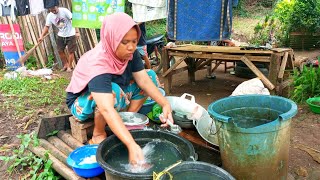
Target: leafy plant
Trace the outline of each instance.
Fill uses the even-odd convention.
[[[0,69],[3,69],[5,66],[5,61],[2,50],[1,49],[0,47]]]
[[[54,56],[55,55],[51,54],[48,56],[48,60],[46,66],[48,68],[52,68],[55,62],[54,61]]]
[[[26,179],[37,180],[46,179],[50,179],[55,180],[60,178],[59,176],[55,176],[55,172],[52,168],[52,161],[48,159],[48,152],[45,153],[45,157],[46,158],[42,159],[36,156],[32,153],[26,151],[29,145],[32,143],[32,146],[36,146],[35,147],[39,145],[39,141],[35,135],[33,134],[23,134],[25,135],[20,135],[16,136],[21,140],[21,143],[18,149],[13,150],[13,152],[11,156],[0,156],[0,160],[1,160],[7,163],[11,163],[7,170],[10,174],[15,170],[28,170],[29,172],[27,176],[22,179]]]
[[[25,63],[25,65],[27,68],[28,69],[36,69],[37,67],[37,60],[35,56],[31,55],[27,60]],[[30,50],[34,45],[28,42],[25,44],[26,50],[26,51]]]
[[[320,12],[320,1],[318,0],[295,0],[295,2],[292,8],[292,13],[290,17],[289,15],[289,31],[292,32],[294,31],[305,32],[313,33],[319,30],[320,26],[320,20],[319,22]]]
[[[57,133],[58,135],[59,130],[55,130],[51,132],[46,135],[46,137],[55,136]]]
[[[306,101],[308,98],[320,95],[320,83],[319,85],[320,77],[320,68],[308,67],[305,66],[300,74],[299,71],[295,71],[294,74],[293,78],[294,82],[293,83],[294,89],[291,95],[290,96],[291,99],[299,103]]]

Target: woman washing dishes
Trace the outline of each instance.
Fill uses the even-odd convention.
[[[144,160],[143,153],[140,146],[136,143],[119,116],[118,111],[125,110],[129,112],[137,112],[142,106],[148,95],[163,107],[164,118],[173,121],[169,102],[162,96],[157,87],[159,83],[155,72],[151,70],[147,72],[144,68],[139,52],[136,49],[140,34],[140,29],[129,15],[122,13],[115,13],[106,17],[103,22],[100,33],[101,40],[96,47],[83,55],[79,60],[77,65],[74,70],[70,83],[67,88],[67,104],[71,111],[74,117],[81,121],[84,121],[93,116],[95,125],[91,142],[97,144],[103,141],[107,136],[105,129],[106,123],[113,132],[124,144],[127,148],[129,153],[129,163],[135,164]],[[162,126],[168,126],[167,122]]]

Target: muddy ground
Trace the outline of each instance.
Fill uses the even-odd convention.
[[[320,180],[320,164],[313,159],[307,152],[294,147],[301,144],[320,151],[320,115],[313,114],[306,105],[303,104],[298,106],[299,110],[298,114],[292,119],[291,137],[289,168],[289,179],[311,179]],[[171,95],[180,96],[184,93],[194,94],[196,102],[206,108],[207,108],[209,104],[221,98],[229,96],[236,87],[246,79],[236,77],[228,72],[226,73],[223,72],[223,66],[220,66],[216,74],[216,79],[210,79],[206,78],[206,70],[203,70],[196,72],[196,82],[189,84],[187,78],[187,72],[176,74],[173,79],[173,86]],[[23,129],[25,123],[20,119],[16,119],[12,116],[12,112],[8,111],[4,112],[0,110],[0,143],[1,147],[0,151],[0,155],[3,155],[6,149],[16,147],[18,146],[19,140],[15,136],[22,133],[30,133],[37,127],[38,122],[33,123],[28,129],[24,130]],[[320,54],[319,50],[311,52],[296,52],[296,56],[305,56],[313,58]],[[1,179],[9,179],[9,176],[5,173],[7,166],[0,160],[0,175]],[[14,179],[21,177],[17,171],[11,178]],[[0,93],[0,103],[3,103],[3,97]],[[70,78],[70,74],[65,73],[61,74]],[[44,109],[43,112],[49,112]]]

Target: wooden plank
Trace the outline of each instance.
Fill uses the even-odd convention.
[[[234,61],[241,61],[241,57],[244,55],[251,61],[254,62],[264,62],[269,63],[270,61],[270,55],[266,56],[266,55],[257,56],[259,55],[253,56],[247,54],[238,55],[235,55],[227,53],[226,54],[222,53],[214,53],[198,54],[191,52],[192,53],[188,53],[188,56],[192,58],[211,59],[217,60]],[[185,54],[185,52],[177,52],[169,51],[169,56],[184,56]]]
[[[268,78],[265,77],[263,73],[261,73],[261,71],[249,60],[244,56],[240,59],[254,72],[254,74],[262,80],[262,82],[269,88],[267,89],[273,90],[275,87],[275,85],[270,82]]]
[[[279,73],[280,64],[280,60],[281,56],[277,53],[275,53],[271,55],[271,60],[269,68],[269,74],[268,78],[272,84],[277,85],[278,71]],[[276,93],[275,91],[271,91],[271,94],[275,94]]]
[[[186,54],[182,57],[180,57],[180,59],[176,61],[174,65],[173,65],[167,70],[162,74],[162,77],[165,77],[174,69],[183,61],[188,57],[188,54]]]
[[[48,141],[56,147],[63,153],[68,156],[68,155],[74,150],[71,148],[61,140],[58,137],[52,136],[48,138]]]
[[[278,79],[282,79],[284,74],[285,69],[287,65],[288,57],[288,52],[285,52],[284,56],[283,56],[279,71],[278,75]]]
[[[65,130],[70,129],[69,116],[70,118],[71,114],[65,114],[67,115],[63,115],[52,117],[45,117],[41,119],[36,131],[37,136],[40,140],[40,138],[46,139],[48,134],[51,133],[56,130]]]
[[[200,66],[202,62],[207,61],[204,59],[197,59],[196,62],[196,67]],[[197,67],[197,69],[198,69],[198,68]]]
[[[219,66],[221,63],[222,65],[222,61],[216,61],[218,62],[214,64],[216,65],[211,69],[211,73],[210,74],[214,72]]]
[[[67,156],[64,154],[52,144],[47,141],[48,140],[43,139],[39,139],[40,144],[44,149],[49,150],[50,154],[52,154],[54,156],[60,161],[67,165],[66,158],[67,160]]]
[[[170,75],[172,75],[180,73],[189,69],[188,68],[187,66],[177,69],[176,69],[172,71],[171,71]]]
[[[162,49],[161,58],[163,61],[163,72],[167,71],[169,68],[170,64],[169,60],[168,51],[166,47],[165,47],[163,48]],[[164,91],[165,89],[166,94],[170,94],[171,85],[172,81],[172,76],[169,74],[168,76],[164,77],[163,81],[164,83]]]
[[[201,64],[197,65],[196,66],[196,70],[200,70],[201,69],[205,66],[213,62],[211,61],[213,60],[207,60]]]
[[[176,51],[174,50],[181,51],[199,52],[203,52],[224,53],[233,53],[258,54],[269,54],[269,55],[273,53],[273,51],[267,50],[241,50],[240,47],[236,47],[218,46],[211,46],[193,45],[188,45],[190,46],[178,47],[170,47],[169,50]]]
[[[52,165],[53,169],[63,177],[68,180],[85,180],[84,178],[80,177],[71,169],[51,154],[49,152],[49,158],[52,162]],[[47,152],[44,148],[40,147],[34,147],[30,145],[29,147],[28,145],[28,149],[32,151],[33,153],[42,158],[45,158],[45,155]]]
[[[188,67],[188,82],[190,83],[194,83],[195,81],[195,80],[196,64],[195,59],[189,57],[184,61],[187,63]]]
[[[288,58],[289,62],[287,63],[289,68],[294,69],[295,66],[294,65],[295,59],[294,54],[292,49],[290,52],[289,50],[289,57]]]

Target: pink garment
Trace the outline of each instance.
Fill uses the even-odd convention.
[[[137,26],[138,34],[138,40],[141,34],[138,27],[131,17],[124,13],[118,12],[111,15],[106,16],[103,22],[100,33],[100,41],[97,46],[83,55],[79,60],[73,72],[72,76],[71,81],[66,90],[68,92],[77,93],[82,91],[87,85],[91,79],[99,75],[106,73],[114,74],[118,75],[122,74],[125,70],[127,66],[129,60],[132,60],[132,57],[125,61],[120,60],[115,53],[118,46],[126,34],[132,27]]]

